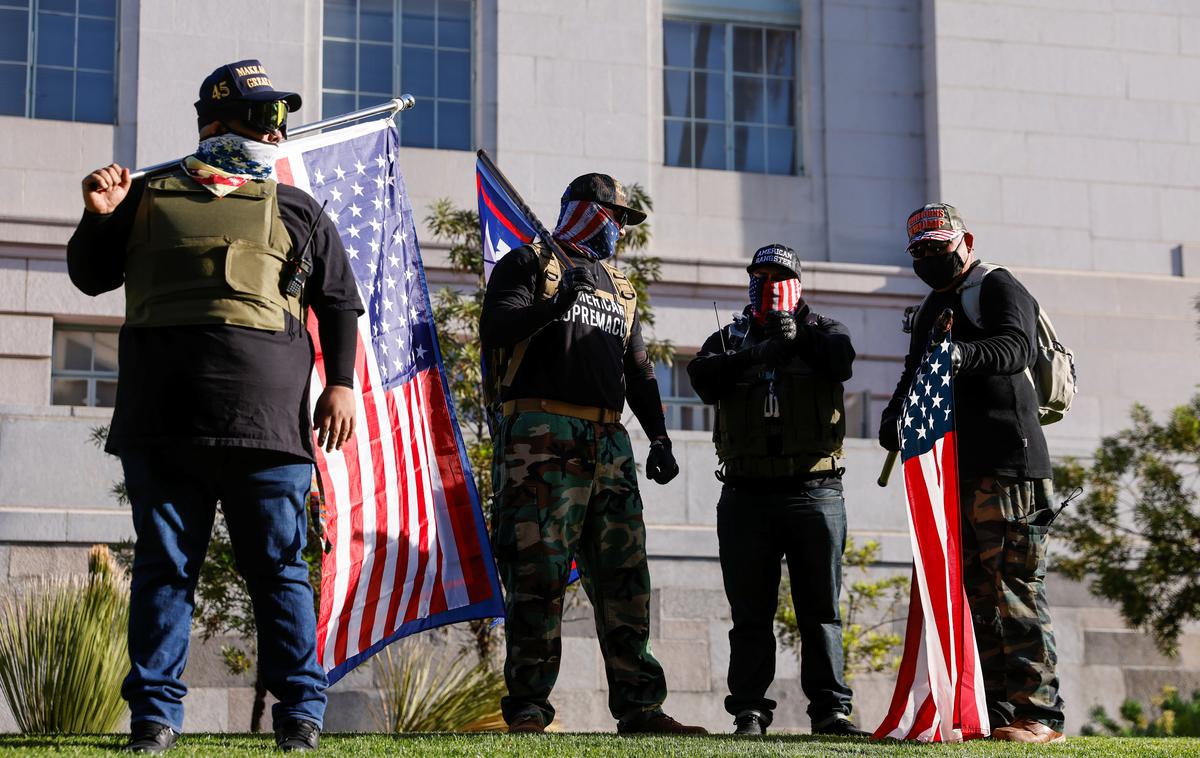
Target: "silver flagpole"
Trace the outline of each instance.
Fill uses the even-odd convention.
[[[303,125],[289,130],[289,139],[320,130],[385,113],[395,114],[413,108],[415,104],[415,98],[410,94],[405,94],[379,105]],[[180,159],[171,160],[138,169],[130,173],[130,179],[134,180],[178,166]]]

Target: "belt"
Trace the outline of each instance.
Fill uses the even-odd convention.
[[[503,402],[501,409],[503,416],[509,416],[519,412],[543,412],[566,416],[604,424],[616,423],[620,421],[621,413],[610,409],[579,405],[563,401],[533,398],[525,398]]]

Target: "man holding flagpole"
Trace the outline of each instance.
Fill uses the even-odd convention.
[[[629,206],[623,187],[606,174],[586,174],[572,181],[564,195],[550,248],[531,244],[507,252],[491,270],[479,329],[484,350],[504,356],[502,364],[489,367],[499,382],[500,420],[494,432],[494,476],[493,545],[506,597],[506,695],[501,705],[511,733],[541,733],[556,715],[549,698],[559,670],[563,600],[573,556],[593,608],[609,686],[609,706],[621,733],[703,733],[703,728],[682,725],[661,711],[667,692],[663,670],[650,651],[649,604],[651,591],[645,548],[645,530],[632,447],[620,419],[626,399],[652,443],[645,474],[664,485],[679,473],[665,425],[658,385],[642,339],[634,288],[609,262],[626,225],[642,223],[646,214]]]
[[[240,572],[254,604],[261,678],[278,701],[272,711],[277,745],[284,750],[315,750],[325,710],[327,678],[317,659],[313,594],[302,552],[306,536],[306,504],[314,468],[313,429],[325,450],[339,449],[354,433],[356,322],[363,309],[346,251],[334,226],[309,194],[274,181],[278,145],[286,136],[286,115],[300,107],[300,95],[276,90],[259,61],[245,60],[219,67],[203,83],[196,103],[200,147],[171,171],[136,182],[116,163],[94,171],[83,180],[84,215],[68,246],[68,270],[75,286],[92,296],[124,286],[127,314],[121,333],[117,400],[106,449],[121,457],[136,532],[129,627],[130,672],[121,690],[132,711],[128,751],[157,753],[172,748],[183,727],[183,684],[196,586],[220,500]],[[308,398],[314,348],[305,324],[309,308],[318,319],[326,382],[312,417]]]
[[[1039,305],[1007,270],[995,268],[985,277],[970,274],[980,263],[974,254],[972,237],[955,207],[934,202],[910,214],[907,226],[913,270],[933,290],[917,312],[903,374],[881,420],[879,441],[888,451],[924,452],[926,435],[935,436],[941,425],[952,423],[957,437],[958,490],[961,504],[961,557],[955,544],[948,545],[947,565],[956,566],[961,558],[962,582],[970,605],[993,739],[1030,743],[1062,741],[1063,707],[1056,670],[1057,654],[1045,590],[1046,556],[1049,525],[1053,519],[1051,469],[1047,445],[1039,421],[1039,400],[1027,372],[1036,359]],[[944,341],[949,353],[930,357],[926,348],[936,318],[947,308],[952,312],[953,341]],[[976,286],[975,313],[964,306],[964,289]],[[955,445],[951,444],[948,460],[952,466]],[[925,618],[927,626],[945,620]]]

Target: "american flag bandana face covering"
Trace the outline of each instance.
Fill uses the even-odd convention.
[[[552,236],[557,240],[570,246],[592,259],[601,260],[611,257],[615,251],[621,228],[611,210],[604,206],[590,201],[569,201],[562,204],[557,226]]]
[[[749,288],[750,302],[752,313],[757,323],[761,325],[765,323],[767,313],[773,310],[792,312],[798,306],[801,294],[801,282],[799,278],[791,278],[779,281],[771,281],[761,277],[750,276]]]

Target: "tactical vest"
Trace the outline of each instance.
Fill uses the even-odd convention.
[[[495,405],[504,390],[513,383],[532,337],[517,344],[510,350],[494,350],[485,356],[484,399],[487,406]],[[628,346],[637,305],[637,293],[631,282],[620,270],[604,261],[600,261],[602,267],[608,275],[616,292],[615,296],[597,289],[594,293],[596,297],[615,299],[621,303],[624,316],[624,346]],[[562,278],[562,263],[548,246],[535,242],[528,245],[538,257],[539,274],[535,298],[539,302],[549,300],[556,294]]]
[[[784,366],[770,368],[763,364],[755,364],[745,369],[731,390],[722,396],[717,408],[713,437],[718,458],[723,465],[723,477],[756,478],[794,477],[836,469],[845,435],[845,417],[842,384],[815,373],[803,359],[796,357]],[[731,330],[731,350],[749,349],[756,341],[748,333],[748,321],[739,319]]]
[[[300,297],[285,297],[281,289],[284,268],[294,244],[280,218],[275,180],[252,181],[220,199],[179,170],[147,181],[127,246],[125,264],[126,325],[142,327],[225,324],[272,331],[285,330],[285,312],[304,323]]]

